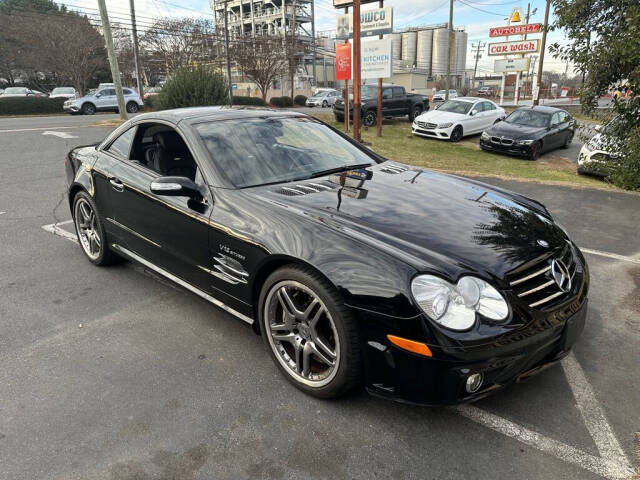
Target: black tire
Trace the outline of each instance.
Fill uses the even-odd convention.
[[[324,100],[322,104],[322,108],[327,108],[329,106],[327,100]]]
[[[82,105],[81,110],[82,114],[87,115],[94,115],[96,112],[96,108],[94,104],[87,102]]]
[[[365,112],[363,119],[363,124],[368,127],[373,127],[377,122],[377,116],[376,111],[372,110],[368,110],[370,111]]]
[[[342,115],[335,115],[335,117],[336,121],[340,122],[344,122],[344,116]]]
[[[413,106],[409,114],[409,120],[412,122],[421,114],[423,113],[423,108],[419,105]]]
[[[277,270],[269,276],[263,285],[259,300],[258,317],[263,338],[266,347],[273,361],[283,374],[295,387],[308,394],[318,398],[335,398],[347,393],[360,383],[362,374],[362,362],[360,348],[360,335],[357,322],[352,313],[344,304],[342,299],[334,287],[323,277],[311,268],[295,265],[288,265]],[[277,291],[282,282],[295,282],[302,285],[311,290],[316,297],[323,303],[333,320],[339,344],[336,369],[330,381],[324,385],[318,387],[309,385],[290,369],[282,364],[281,359],[275,351],[276,347],[271,336],[271,324],[265,312],[267,308],[266,302],[270,294],[274,295],[273,291]]]
[[[567,150],[570,146],[572,142],[574,135],[574,133],[573,132],[569,133],[569,134],[562,147]]]
[[[91,196],[86,191],[80,191],[74,197],[72,210],[76,234],[82,250],[88,260],[95,265],[100,266],[107,266],[118,262],[122,259],[109,248],[108,241],[99,212]],[[80,202],[85,202],[90,206],[96,217],[95,226],[95,231],[100,241],[101,247],[100,252],[94,259],[88,254],[81,240],[81,235],[77,219],[76,211]]]
[[[458,125],[454,129],[451,134],[450,139],[451,142],[459,142],[463,137],[463,131],[462,126]]]
[[[539,141],[532,144],[531,147],[528,158],[533,161],[537,160],[540,156],[542,152],[542,145],[540,141]]]
[[[131,101],[126,104],[126,109],[127,113],[137,113],[137,112],[139,108],[138,104],[135,102]]]

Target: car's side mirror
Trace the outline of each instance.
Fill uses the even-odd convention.
[[[150,184],[150,191],[156,195],[167,196],[177,196],[188,197],[197,200],[201,200],[203,197],[201,192],[196,183],[187,177],[172,176],[158,177]]]
[[[98,92],[95,96],[96,98],[100,98],[102,95],[99,93]]]
[[[478,111],[474,109],[474,111],[473,109],[470,113],[470,116],[473,116],[477,114],[478,112]]]

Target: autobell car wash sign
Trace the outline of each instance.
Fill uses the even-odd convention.
[[[525,40],[508,42],[490,43],[489,46],[489,55],[495,55],[493,56],[503,55],[518,54],[535,53],[539,51],[539,39],[533,39],[531,40]]]
[[[380,78],[389,78],[392,74],[392,42],[390,38],[384,39],[363,41],[361,44],[361,75],[363,79]]]
[[[336,47],[335,66],[336,80],[350,80],[352,77],[352,47],[351,43],[337,43]]]
[[[393,9],[389,7],[385,8],[362,11],[360,16],[361,22],[361,37],[376,36],[382,34],[392,33],[393,29]],[[338,16],[336,30],[336,39],[343,40],[353,38],[353,15],[348,14]]]
[[[519,25],[510,25],[490,28],[489,35],[491,37],[496,37],[516,35],[524,35],[529,34],[540,33],[542,29],[542,24],[538,23],[533,24]]]

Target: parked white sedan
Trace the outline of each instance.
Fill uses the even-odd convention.
[[[412,134],[420,136],[449,140],[456,142],[460,140],[465,136],[479,133],[506,117],[506,111],[490,100],[474,97],[459,97],[445,102],[433,109],[416,117],[412,126]]]

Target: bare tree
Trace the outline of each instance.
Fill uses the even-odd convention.
[[[266,100],[267,93],[274,80],[280,77],[287,71],[288,61],[283,44],[282,37],[272,36],[256,36],[251,41],[239,42],[235,45],[232,54],[235,61],[243,72],[257,85],[261,92],[263,100]]]
[[[186,17],[184,18],[163,18],[156,21],[140,38],[141,49],[163,61],[165,65],[166,73],[169,73],[177,68],[201,61],[206,61],[210,59],[211,49],[214,33],[213,22],[203,19]]]

